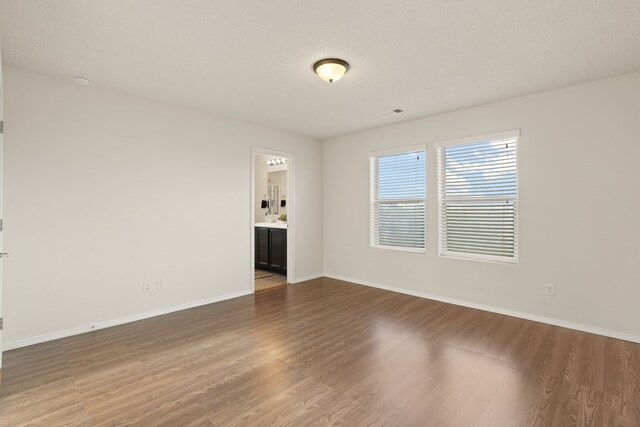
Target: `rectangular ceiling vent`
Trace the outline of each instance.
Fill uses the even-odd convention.
[[[377,116],[382,117],[388,117],[397,115],[405,112],[405,110],[398,108],[394,109],[393,109],[377,113]]]

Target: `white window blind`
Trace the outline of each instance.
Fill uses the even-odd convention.
[[[517,143],[519,132],[515,131],[487,137],[480,137],[472,142],[444,144],[438,147],[439,201],[439,249],[441,255],[498,261],[517,262],[518,250],[517,209],[518,205],[517,166]]]
[[[370,155],[370,243],[372,247],[421,252],[425,250],[425,149],[384,155]]]

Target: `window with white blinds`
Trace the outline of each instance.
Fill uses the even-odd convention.
[[[425,200],[426,196],[425,181],[425,150],[423,148],[398,153],[379,155],[370,155],[370,243],[371,247],[420,252],[425,252]]]
[[[518,206],[517,147],[519,131],[511,131],[497,134],[441,144],[438,148],[439,200],[439,255],[508,262],[517,262],[518,254],[518,234],[517,210]]]

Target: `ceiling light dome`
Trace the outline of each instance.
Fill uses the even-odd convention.
[[[332,58],[324,59],[317,62],[313,65],[313,69],[320,78],[330,83],[332,83],[338,80],[343,77],[345,73],[349,70],[350,66],[346,61],[340,59]]]

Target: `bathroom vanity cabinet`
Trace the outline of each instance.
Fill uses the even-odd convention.
[[[255,226],[255,269],[267,270],[286,275],[287,271],[287,228],[278,228],[266,226]]]

